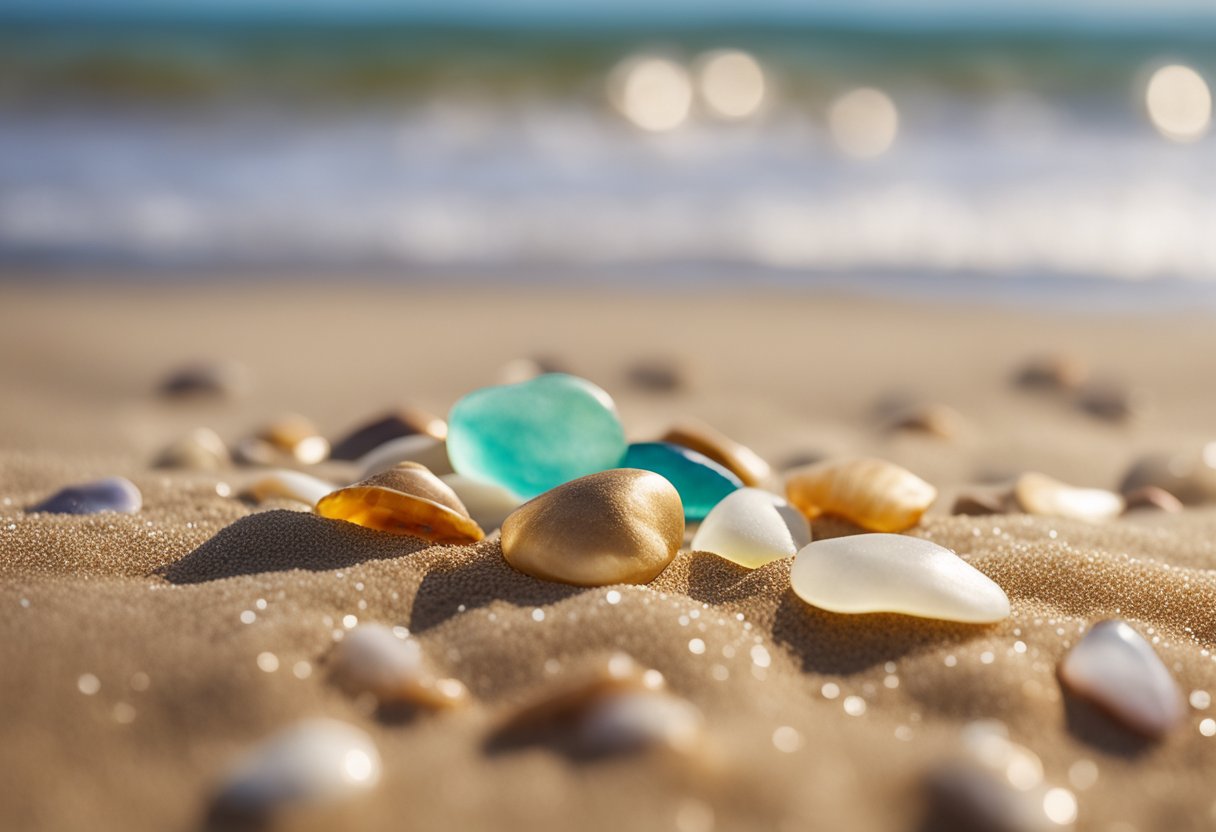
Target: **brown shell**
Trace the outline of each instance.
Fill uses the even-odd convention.
[[[823,513],[840,517],[868,530],[878,532],[899,532],[914,527],[937,496],[937,489],[906,469],[885,460],[862,458],[858,459],[832,460],[796,469],[787,475],[786,490],[788,500],[811,520]]]
[[[405,436],[424,434],[442,440],[446,438],[447,426],[443,419],[425,410],[408,406],[402,406],[356,428],[334,444],[331,454],[333,459],[354,460],[389,441]]]
[[[660,441],[676,444],[700,453],[730,470],[747,486],[759,486],[771,476],[771,467],[766,461],[752,450],[708,426],[698,422],[683,422],[672,426],[662,437]]]
[[[675,557],[684,537],[684,511],[678,492],[670,482],[657,473],[633,469],[613,469],[573,480],[542,494],[522,506],[508,517],[501,528],[502,553],[509,564],[520,571],[541,579],[583,586],[602,586],[620,583],[646,583],[654,579]]]
[[[423,466],[407,462],[332,493],[318,501],[315,511],[322,516],[343,520],[381,531],[417,537],[437,543],[462,544],[476,542],[484,538],[484,533],[452,490]]]

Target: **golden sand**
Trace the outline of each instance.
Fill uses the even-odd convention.
[[[1182,727],[1159,744],[1144,743],[1060,691],[1055,665],[1088,624],[1123,616],[1148,638],[1185,691],[1216,691],[1216,510],[1144,513],[1099,526],[1030,516],[946,517],[941,510],[965,484],[1031,467],[1082,485],[1110,487],[1139,451],[1200,441],[1216,419],[1216,397],[1202,386],[1216,368],[1216,333],[1170,320],[1115,321],[799,298],[633,300],[532,294],[465,301],[440,293],[369,290],[344,295],[341,318],[319,289],[280,307],[258,293],[17,292],[0,310],[2,353],[37,357],[0,363],[5,399],[0,435],[0,829],[196,830],[228,765],[254,742],[299,717],[327,714],[369,730],[384,757],[384,782],[343,819],[349,829],[917,830],[924,812],[923,776],[954,749],[960,727],[973,718],[996,718],[1043,759],[1048,780],[1076,791],[1079,829],[1197,830],[1212,824],[1216,740],[1197,730],[1212,711],[1191,709]],[[1008,592],[1014,615],[997,626],[958,625],[891,615],[838,616],[806,606],[788,588],[788,561],[749,571],[709,554],[683,552],[651,585],[587,589],[539,581],[508,568],[494,539],[468,547],[434,546],[271,504],[256,509],[216,490],[257,472],[189,473],[151,469],[158,448],[194,426],[212,426],[231,442],[284,408],[304,412],[333,433],[403,397],[438,412],[463,391],[488,382],[507,357],[554,352],[617,395],[630,436],[649,439],[684,414],[710,422],[777,462],[803,453],[867,453],[897,460],[944,491],[915,533],[954,549]],[[584,662],[620,649],[664,673],[672,690],[705,711],[713,749],[697,766],[649,756],[576,763],[545,747],[494,749],[487,742],[505,711]],[[461,712],[382,719],[326,681],[334,637],[358,620],[408,627],[440,674],[464,681],[475,702]],[[1069,348],[1151,390],[1157,407],[1143,421],[1123,428],[1088,418],[1062,399],[1016,391],[1008,378],[1036,336],[1044,349]],[[247,358],[259,385],[248,399],[222,403],[166,403],[153,396],[156,381],[174,362],[214,353]],[[894,386],[951,404],[969,417],[970,433],[954,441],[885,433],[867,422],[868,405]],[[63,485],[109,474],[129,476],[145,494],[139,515],[26,515],[23,508]],[[626,364],[649,353],[691,359],[705,378],[695,393],[668,395],[627,387]],[[262,334],[324,332],[321,345],[271,353],[250,334],[271,307]],[[409,355],[410,340],[471,338],[439,369]],[[324,357],[345,339],[374,360],[365,378],[343,371],[349,357]],[[1080,759],[1097,764],[1096,783],[1071,784],[1067,772]],[[629,310],[635,325],[615,334],[600,318]],[[816,538],[855,531],[840,521],[815,521]]]

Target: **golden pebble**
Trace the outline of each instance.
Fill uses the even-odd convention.
[[[648,583],[672,561],[684,537],[684,509],[677,490],[667,479],[653,472],[634,469],[612,469],[573,480],[544,493],[524,504],[507,518],[501,529],[502,554],[509,564],[520,571],[540,579],[584,586],[604,586],[619,583]]]
[[[425,435],[444,441],[447,434],[447,424],[442,418],[419,408],[402,406],[358,427],[333,444],[331,455],[334,459],[355,460],[387,442],[404,436]]]
[[[676,444],[700,453],[723,466],[739,477],[745,486],[758,486],[764,484],[771,475],[771,467],[766,461],[752,450],[703,423],[687,421],[674,425],[661,437],[659,441]]]
[[[484,538],[484,531],[470,517],[466,508],[450,487],[423,466],[406,462],[347,487],[335,491],[320,499],[315,506],[316,513],[329,518],[342,520],[381,531],[417,537],[436,543],[463,544],[476,542]]]
[[[1123,512],[1125,505],[1123,498],[1118,494],[1100,489],[1074,487],[1037,472],[1028,472],[1019,477],[1014,488],[1014,495],[1019,506],[1027,514],[1075,519],[1087,522],[1100,522],[1115,518]]]
[[[901,532],[915,526],[937,496],[936,488],[905,469],[888,461],[870,458],[827,461],[796,469],[788,474],[786,482],[787,499],[811,520],[822,514],[839,516],[870,531],[887,532]]]
[[[216,470],[229,466],[232,461],[226,445],[216,432],[209,428],[201,427],[193,430],[173,442],[161,451],[153,466],[160,468],[174,468],[198,470]]]

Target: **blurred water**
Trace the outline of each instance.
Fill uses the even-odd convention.
[[[1179,61],[1216,80],[1216,54],[1203,27],[1104,32],[830,27],[633,30],[537,30],[403,27],[166,26],[100,25],[77,27],[25,24],[5,28],[0,42],[0,262],[7,265],[232,268],[246,267],[488,271],[643,269],[661,275],[704,263],[798,274],[918,274],[1209,280],[1216,276],[1216,145],[1210,135],[1187,143],[1167,141],[1145,116],[1144,88],[1154,67]],[[740,46],[761,61],[767,83],[767,107],[747,121],[718,121],[697,97],[675,130],[647,133],[611,106],[605,86],[615,64],[631,54],[656,54],[690,67],[705,49]],[[851,156],[829,114],[841,95],[859,86],[880,89],[899,116],[893,141],[872,159]]]

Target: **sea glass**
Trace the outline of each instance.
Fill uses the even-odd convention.
[[[743,486],[741,480],[727,469],[703,455],[682,446],[664,442],[649,442],[630,445],[621,466],[652,471],[662,475],[676,487],[684,506],[686,520],[693,521],[701,520],[725,497]]]

